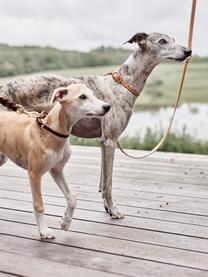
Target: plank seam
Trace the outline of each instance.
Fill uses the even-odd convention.
[[[149,245],[154,246],[158,246],[162,248],[173,249],[178,250],[182,250],[186,251],[191,252],[202,254],[208,254],[208,252],[203,251],[193,250],[185,248],[179,247],[169,246],[160,244],[152,243],[141,241],[137,241],[130,239],[122,238],[118,238],[110,236],[104,235],[93,234],[88,232],[84,232],[71,230],[69,231],[73,233],[86,234],[92,236],[94,236],[108,238],[112,239],[119,240],[136,243],[139,244]],[[12,220],[2,219],[0,219],[0,221],[15,223],[32,226],[36,227],[38,225],[31,223],[25,222]],[[60,229],[55,227],[49,227],[52,228],[52,229],[60,231]],[[7,233],[4,233],[0,232],[1,235],[7,235]],[[14,235],[9,234],[12,236]],[[179,234],[178,236],[180,236]]]
[[[208,270],[196,267],[181,265],[175,264],[175,263],[156,261],[158,260],[149,259],[141,257],[136,257],[129,255],[123,255],[115,253],[111,253],[107,251],[101,250],[91,250],[91,249],[79,246],[74,247],[72,246],[64,245],[60,243],[57,243],[50,241],[41,240],[42,243],[59,245],[60,246],[64,247],[75,248],[88,251],[100,253],[107,255],[117,256],[120,257],[124,257],[137,260],[141,260],[143,261],[156,263],[160,264],[164,264],[174,266],[181,268],[191,269],[206,272],[208,272]],[[16,235],[4,234],[5,235],[10,237],[10,236],[18,238],[26,239],[27,240],[38,241],[38,240],[30,238],[20,236]],[[109,273],[114,273],[113,271],[109,271]],[[50,260],[49,258],[48,260]]]

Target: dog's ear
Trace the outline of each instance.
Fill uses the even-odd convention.
[[[60,88],[55,89],[51,99],[51,103],[54,103],[56,101],[62,102],[64,99],[64,95],[65,97],[68,93],[68,88],[64,87],[60,87]]]
[[[142,50],[145,50],[146,46],[146,42],[148,37],[148,34],[146,33],[136,33],[131,39],[124,43],[124,44],[129,43],[138,43],[138,44]]]

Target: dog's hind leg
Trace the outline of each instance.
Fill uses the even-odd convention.
[[[44,207],[41,194],[41,177],[37,175],[38,174],[31,171],[28,172],[29,176],[32,194],[33,200],[33,204],[35,217],[38,225],[38,228],[41,238],[47,239],[51,239],[55,237],[55,235],[53,231],[52,230],[48,228],[45,217],[44,212]]]
[[[5,155],[0,153],[0,166],[2,166],[5,162],[6,164],[6,162],[8,159]]]
[[[109,139],[101,139],[102,157],[102,196],[104,200],[104,205],[106,212],[107,212],[115,219],[123,218],[123,214],[114,206],[112,196],[112,181],[113,165],[115,150],[115,142]]]

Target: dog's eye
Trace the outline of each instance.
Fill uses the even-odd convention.
[[[158,42],[162,45],[168,44],[166,43],[168,42],[164,39],[162,39]]]
[[[85,94],[83,94],[79,96],[80,99],[85,100],[87,98]]]

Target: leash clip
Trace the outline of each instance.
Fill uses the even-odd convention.
[[[16,112],[19,114],[25,113],[25,109],[22,105],[16,104],[16,108],[17,108]]]
[[[39,116],[40,117],[36,117],[36,121],[38,122],[40,127],[43,128],[44,126],[44,124],[41,117]]]

